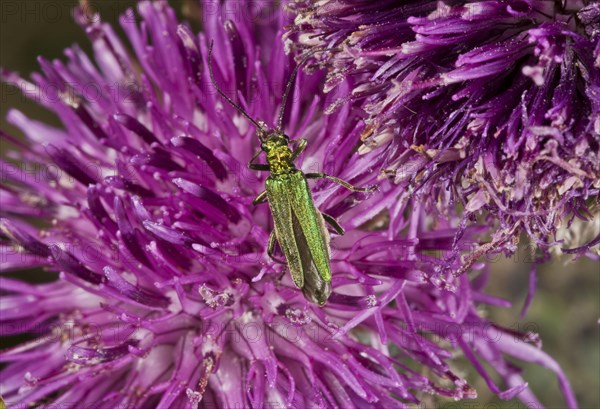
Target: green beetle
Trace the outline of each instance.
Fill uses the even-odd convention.
[[[316,50],[308,54],[293,70],[287,83],[283,96],[276,129],[267,129],[248,114],[219,88],[214,78],[211,61],[213,44],[211,40],[208,57],[210,78],[218,93],[255,125],[262,149],[253,157],[248,165],[250,169],[271,172],[266,181],[266,190],[257,196],[252,204],[257,205],[268,201],[272,214],[275,227],[269,238],[267,253],[274,261],[285,263],[285,261],[275,258],[273,254],[277,240],[285,257],[295,285],[300,288],[308,300],[321,306],[325,304],[331,293],[331,280],[329,234],[325,226],[326,220],[340,236],[344,231],[334,218],[316,209],[307,180],[311,179],[326,178],[356,192],[368,192],[374,190],[375,186],[367,188],[358,188],[338,178],[322,173],[304,173],[295,166],[294,162],[307,146],[307,139],[292,140],[281,131],[286,102],[299,68],[313,53],[324,50]],[[267,164],[254,163],[261,152],[266,152]]]

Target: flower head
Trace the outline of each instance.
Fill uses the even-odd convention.
[[[583,7],[581,1],[473,1],[448,4],[440,1],[379,2],[325,1],[316,3],[297,1],[290,6],[297,15],[291,35],[296,34],[301,48],[326,47],[331,50],[321,62],[330,69],[325,89],[339,96],[327,110],[333,110],[350,101],[361,107],[366,116],[362,152],[377,151],[386,174],[396,183],[408,187],[408,195],[416,194],[436,205],[445,213],[459,204],[464,210],[463,226],[484,211],[490,224],[500,227],[485,250],[515,250],[514,241],[523,230],[543,249],[556,244],[556,230],[570,226],[574,218],[592,221],[598,210],[595,206],[600,186],[600,87],[600,6],[594,1]],[[583,254],[600,241],[597,231],[589,243],[573,251]],[[579,237],[575,243],[563,242],[562,248],[578,247],[587,238]],[[350,80],[353,86],[339,90],[337,84],[346,84]]]
[[[347,234],[332,239],[333,292],[324,308],[306,301],[283,266],[270,261],[265,250],[272,223],[268,206],[253,208],[252,201],[264,186],[264,177],[245,167],[260,146],[254,127],[216,93],[208,78],[207,56],[209,38],[215,41],[213,60],[216,81],[254,118],[275,124],[285,82],[293,65],[280,40],[285,19],[280,9],[272,20],[220,19],[221,13],[212,13],[203,33],[195,36],[186,24],[178,24],[172,10],[163,2],[141,2],[137,9],[143,21],[120,20],[135,53],[131,56],[109,26],[75,13],[94,44],[95,64],[77,47],[66,50],[67,62],[39,60],[43,71],[30,83],[12,72],[3,71],[4,80],[30,91],[29,95],[58,115],[65,128],[58,129],[35,121],[13,109],[7,118],[28,136],[26,144],[3,132],[3,138],[18,147],[5,159],[1,198],[3,273],[34,267],[60,273],[57,279],[45,284],[29,284],[15,278],[3,277],[1,311],[3,335],[38,333],[38,338],[1,352],[0,391],[8,403],[33,406],[44,402],[59,406],[191,408],[198,407],[261,407],[274,404],[287,407],[406,407],[427,393],[459,399],[476,397],[476,392],[453,367],[454,354],[461,351],[494,391],[504,398],[518,397],[531,404],[539,403],[508,356],[547,367],[556,373],[569,405],[576,406],[571,389],[557,363],[541,351],[536,335],[512,332],[488,322],[477,309],[483,304],[508,305],[483,293],[489,265],[478,265],[478,278],[446,276],[446,283],[431,282],[446,261],[434,253],[468,246],[483,229],[471,225],[457,242],[454,216],[434,221],[417,201],[397,200],[405,187],[384,181],[379,192],[369,195],[352,193],[323,181],[312,185],[316,206],[339,220]],[[354,154],[364,128],[360,115],[347,104],[330,116],[323,113],[330,101],[321,93],[324,73],[299,74],[286,116],[285,132],[293,138],[305,138],[310,142],[300,162],[305,171],[324,171],[363,186],[376,181],[379,153]],[[481,361],[490,362],[505,384],[499,387]],[[100,91],[90,98],[90,86]]]

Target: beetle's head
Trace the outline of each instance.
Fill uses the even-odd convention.
[[[266,152],[283,147],[287,147],[290,141],[288,136],[280,132],[273,131],[265,136],[262,140],[261,149]]]

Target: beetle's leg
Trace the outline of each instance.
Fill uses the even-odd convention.
[[[270,171],[270,168],[268,164],[264,164],[254,163],[262,151],[260,149],[252,158],[248,164],[248,168],[253,170],[262,171]]]
[[[267,194],[266,190],[265,190],[256,197],[253,201],[253,205],[255,205],[255,206],[266,202],[267,200]]]
[[[248,164],[248,168],[252,170],[263,171],[270,171],[270,168],[268,164],[250,163]]]
[[[349,183],[343,180],[333,176],[328,175],[324,173],[308,173],[304,175],[308,179],[313,179],[324,178],[332,181],[352,191],[359,192],[370,192],[376,189],[377,187],[376,185],[365,188],[360,188],[356,187]]]
[[[268,242],[267,251],[267,255],[274,261],[281,264],[287,264],[284,260],[277,258],[273,255],[275,247],[276,240],[275,231],[272,231],[269,237]]]
[[[263,150],[257,150],[259,151],[255,154],[253,156],[249,162],[249,165],[254,163],[253,162],[258,158],[258,157],[262,151]]]
[[[322,215],[324,220],[335,230],[338,235],[343,235],[345,232],[343,228],[342,228],[334,217],[325,213],[321,212]]]
[[[292,161],[293,161],[304,151],[307,146],[307,140],[303,138],[300,139],[296,140],[295,139],[294,143],[297,143],[292,153]]]

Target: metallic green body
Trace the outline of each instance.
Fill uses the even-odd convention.
[[[286,135],[279,133],[272,133],[265,138],[262,149],[266,153],[270,174],[266,181],[266,193],[274,221],[276,237],[284,254],[294,282],[303,292],[310,301],[323,305],[331,293],[331,279],[329,245],[329,234],[326,229],[320,212],[315,208],[311,193],[305,175],[293,164],[294,152],[287,146],[290,142]]]
[[[320,212],[315,208],[309,187],[303,173],[297,169],[289,173],[268,176],[266,183],[266,192],[274,221],[276,237],[285,256],[294,282],[303,292],[308,299],[320,305],[325,303],[331,291],[331,279],[329,245],[329,234],[324,227],[324,223]]]

